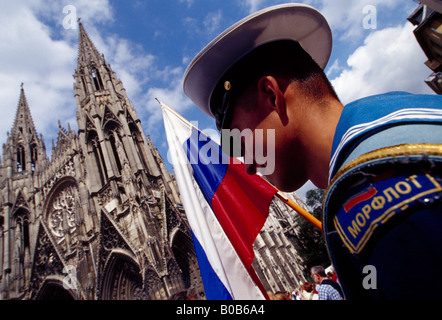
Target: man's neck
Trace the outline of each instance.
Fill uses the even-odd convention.
[[[327,106],[316,106],[315,110],[321,107],[323,112],[316,112],[315,120],[309,124],[312,126],[311,131],[312,139],[310,140],[312,144],[309,148],[310,157],[308,171],[310,179],[318,188],[325,189],[328,185],[329,165],[334,137],[338,123],[344,107],[339,101],[332,99]]]

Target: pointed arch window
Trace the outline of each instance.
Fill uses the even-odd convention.
[[[103,84],[101,76],[98,70],[94,68],[91,73],[92,75],[93,80],[95,88],[98,91],[103,90],[105,89]]]
[[[17,221],[17,230],[19,233],[20,237],[20,241],[21,247],[23,250],[22,252],[20,252],[21,261],[24,261],[24,258],[25,250],[29,248],[30,244],[29,235],[29,227],[28,216],[29,215],[25,214],[24,215],[18,218]]]
[[[105,127],[105,131],[107,138],[108,142],[109,152],[114,173],[117,175],[121,175],[123,171],[123,167],[128,160],[126,150],[123,143],[122,136],[122,130],[120,125],[114,121],[108,121]]]
[[[137,153],[144,167],[144,168],[148,168],[147,162],[144,155],[143,151],[146,146],[145,146],[140,132],[136,126],[132,121],[129,125],[129,128],[133,138],[135,145]]]
[[[31,168],[32,172],[34,172],[36,167],[36,165],[38,158],[38,150],[36,145],[34,144],[32,145],[31,146]]]
[[[26,170],[26,163],[25,150],[23,146],[21,145],[20,144],[17,148],[17,155],[16,153],[17,159],[17,172],[22,172]]]
[[[26,263],[30,258],[30,247],[29,224],[29,212],[23,208],[19,208],[13,215],[15,222],[15,231],[14,233],[15,237],[14,246],[13,250],[15,251],[16,260],[18,264],[16,268],[16,276],[19,280],[19,286],[24,287],[28,275],[26,273]]]
[[[104,159],[103,153],[100,145],[97,139],[94,144],[94,154],[99,171],[101,183],[104,185],[108,179],[106,165]]]
[[[108,178],[107,173],[106,165],[104,159],[103,152],[102,152],[100,144],[98,140],[98,137],[95,131],[91,131],[88,136],[88,142],[89,152],[93,155],[95,162],[96,168],[98,172],[98,176],[100,180],[101,185],[104,185],[107,181]]]
[[[109,136],[109,141],[111,145],[112,150],[119,175],[121,175],[122,169],[122,167],[119,154],[118,152],[116,139],[115,137],[115,133],[110,133]],[[117,138],[118,140],[118,137]]]

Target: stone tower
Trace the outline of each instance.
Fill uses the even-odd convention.
[[[74,90],[77,107],[78,133],[62,127],[60,123],[57,141],[53,142],[51,160],[47,158],[42,136],[37,135],[22,85],[14,125],[3,147],[0,183],[0,269],[0,299],[166,299],[174,293],[192,287],[203,297],[204,293],[188,224],[183,211],[173,175],[167,171],[162,159],[149,137],[145,136],[139,119],[122,83],[101,54],[97,50],[80,23],[79,38],[78,66],[74,74]]]

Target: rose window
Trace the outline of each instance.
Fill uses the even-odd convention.
[[[68,235],[72,234],[76,229],[76,200],[77,189],[74,183],[66,186],[57,193],[51,202],[49,207],[48,222],[49,227],[53,235],[60,241],[64,239]]]

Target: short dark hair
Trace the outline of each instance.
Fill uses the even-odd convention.
[[[305,96],[313,101],[322,103],[330,96],[340,101],[333,87],[322,69],[313,59],[301,46],[298,42],[291,40],[279,40],[264,44],[248,53],[231,67],[218,82],[214,89],[211,97],[210,106],[212,112],[215,116],[218,129],[227,128],[232,116],[233,110],[228,106],[245,91],[250,88],[255,88],[258,82],[261,77],[270,75],[277,79],[281,88],[285,90],[289,84],[295,81]]]
[[[251,85],[257,83],[262,76],[270,75],[280,79],[284,79],[287,85],[296,80],[306,95],[316,100],[320,100],[327,96],[331,96],[340,101],[332,85],[322,69],[313,59],[301,46],[298,42],[291,40],[278,40],[259,46],[238,61],[220,80],[212,96],[211,102],[212,108],[216,105],[222,94],[225,81],[229,81],[232,87],[231,90],[238,94]]]

